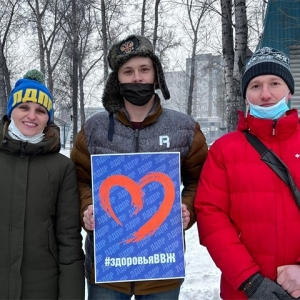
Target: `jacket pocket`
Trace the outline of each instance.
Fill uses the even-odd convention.
[[[54,227],[52,223],[48,229],[48,246],[50,251],[54,257],[57,263],[59,263],[58,260],[58,250],[55,235],[54,231]]]

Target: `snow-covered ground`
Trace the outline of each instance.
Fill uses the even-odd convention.
[[[219,287],[220,271],[215,265],[207,251],[206,248],[200,245],[198,237],[197,225],[196,224],[186,232],[186,251],[185,255],[186,263],[186,277],[181,289],[179,300],[184,300],[216,300],[221,299],[219,296]]]
[[[186,232],[186,251],[185,255],[186,261],[186,277],[181,289],[179,300],[216,300],[221,299],[219,296],[219,285],[220,271],[215,265],[205,247],[201,246],[199,243],[197,227],[196,224]],[[62,149],[61,153],[69,157],[70,151]],[[85,235],[83,231],[83,239]]]

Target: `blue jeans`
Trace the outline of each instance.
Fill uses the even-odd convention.
[[[132,295],[128,295],[124,293],[102,287],[103,286],[93,284],[88,281],[87,280],[88,294],[88,300],[131,300]],[[135,300],[178,300],[179,296],[180,288],[176,289],[174,289],[169,291],[151,294],[145,295],[135,295]]]

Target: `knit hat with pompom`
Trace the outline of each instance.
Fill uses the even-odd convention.
[[[13,109],[17,106],[22,103],[29,102],[37,103],[41,105],[46,108],[49,117],[48,124],[50,123],[53,118],[53,100],[52,96],[50,92],[44,83],[44,76],[40,71],[36,70],[30,70],[25,74],[23,78],[18,80],[15,85],[15,86],[9,96],[7,107],[7,114],[8,118],[11,118],[11,114]]]

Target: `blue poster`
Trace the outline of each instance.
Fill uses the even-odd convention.
[[[162,153],[112,154],[91,155],[92,167],[92,187],[95,224],[94,238],[95,252],[95,283],[181,278],[185,277],[183,232],[181,211],[180,172],[180,153]]]

